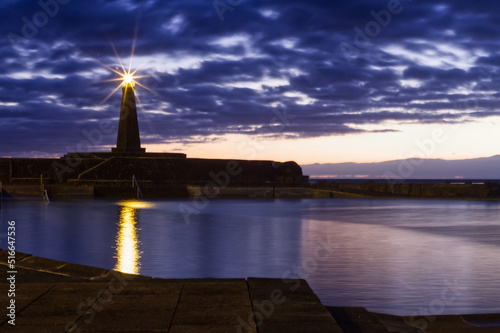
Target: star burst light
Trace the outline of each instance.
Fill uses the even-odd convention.
[[[138,14],[133,40],[130,61],[127,70],[125,67],[112,41],[108,38],[110,44],[120,66],[114,68],[109,66],[98,60],[99,64],[118,75],[118,77],[104,81],[111,82],[120,82],[115,88],[101,103],[105,103],[120,87],[124,87],[125,91],[124,97],[126,94],[126,90],[130,88],[134,89],[135,95],[141,110],[143,113],[150,128],[152,129],[152,124],[150,123],[140,98],[135,89],[136,84],[137,85],[158,96],[159,94],[138,81],[138,79],[149,77],[152,75],[135,75],[144,63],[139,66],[134,70],[132,70],[132,65],[138,32],[139,22],[139,16]]]
[[[138,79],[148,77],[151,75],[135,75],[141,66],[136,69],[132,71],[131,66],[133,58],[133,50],[128,69],[125,68],[113,45],[112,44],[113,49],[118,60],[121,66],[121,70],[120,68],[115,69],[108,66],[104,66],[119,76],[119,77],[111,79],[105,81],[119,82],[118,86],[105,98],[105,102],[112,95],[121,87],[125,87],[126,89],[129,87],[135,87],[135,85],[138,85],[149,91],[155,93],[151,89],[137,81]]]
[[[123,80],[124,81],[123,84],[125,85],[129,84],[133,84],[134,83],[134,79],[133,75],[129,73],[129,74],[124,75]]]
[[[141,68],[144,63],[142,64],[134,70],[132,70],[132,64],[137,38],[139,26],[139,16],[138,14],[133,40],[130,60],[127,70],[125,67],[114,45],[109,38],[109,42],[118,61],[120,65],[120,67],[113,68],[99,61],[101,65],[119,76],[115,78],[104,81],[116,81],[120,82],[116,88],[103,100],[103,103],[107,101],[120,87],[125,87],[127,90],[129,86],[134,88],[137,85],[143,88],[156,95],[158,94],[143,84],[142,84],[136,80],[143,78],[149,77],[152,75],[136,75],[137,71]],[[142,104],[140,98],[136,93],[136,97],[142,109]]]

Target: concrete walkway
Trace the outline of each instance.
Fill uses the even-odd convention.
[[[289,280],[256,278],[240,279],[187,279],[183,280],[161,279],[127,274],[91,267],[73,264],[16,253],[15,298],[7,296],[12,284],[4,278],[0,281],[0,307],[4,313],[0,319],[0,332],[162,332],[183,333],[242,332],[246,333],[287,332],[319,332],[420,332],[415,323],[426,323],[425,332],[500,332],[500,315],[441,316],[431,321],[425,318],[409,318],[370,313],[363,308],[324,307],[305,280]],[[15,327],[9,324],[8,309],[11,299],[15,299]],[[0,251],[0,263],[3,272],[8,272],[7,251]],[[1,274],[9,278],[11,274]]]

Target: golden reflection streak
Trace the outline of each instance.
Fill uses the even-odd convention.
[[[122,67],[123,72],[126,72],[123,64],[120,57],[119,56],[112,40],[108,37],[108,40],[112,48],[115,55],[119,62],[121,69]],[[117,73],[118,74],[122,74],[107,66],[103,64],[104,66],[113,71]]]
[[[117,262],[114,269],[126,273],[135,274],[139,274],[140,266],[140,255],[139,246],[140,244],[137,233],[138,229],[136,226],[137,222],[137,213],[138,209],[149,208],[153,206],[151,203],[136,201],[123,201],[118,203],[121,207],[120,210],[120,215],[118,225],[119,229],[115,239],[116,245],[116,254]]]
[[[101,104],[105,102],[121,87],[120,85],[114,89],[103,101]]]

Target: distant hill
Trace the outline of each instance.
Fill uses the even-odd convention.
[[[411,159],[397,160],[374,163],[338,163],[316,164],[302,165],[304,175],[308,175],[312,178],[365,178],[370,179],[387,178],[396,179],[400,178],[405,179],[451,179],[455,178],[472,179],[500,179],[500,154],[486,158],[467,159],[457,160],[429,159]]]

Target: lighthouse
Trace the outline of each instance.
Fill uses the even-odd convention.
[[[140,154],[145,153],[145,148],[141,148],[139,129],[137,116],[137,112],[135,96],[135,85],[133,80],[125,80],[122,86],[122,99],[121,104],[119,124],[116,147],[111,149],[113,153],[124,154]]]

